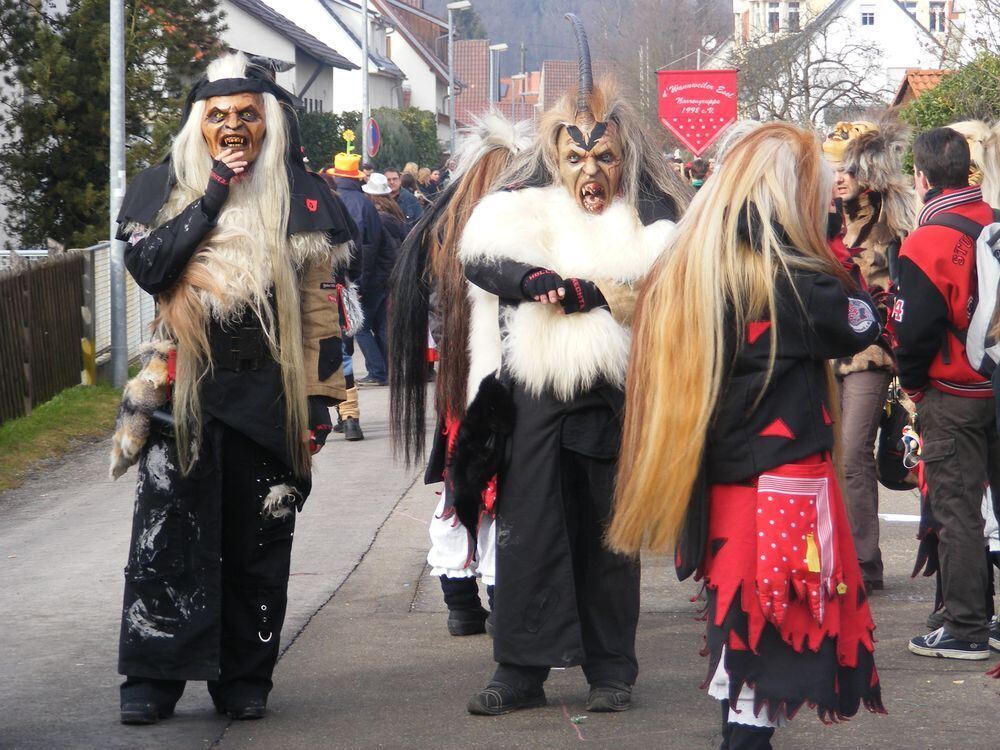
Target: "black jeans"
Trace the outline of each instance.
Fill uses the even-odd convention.
[[[923,443],[921,453],[925,468],[930,507],[939,524],[939,548],[942,594],[946,610],[945,629],[955,638],[985,644],[988,639],[988,613],[985,605],[988,582],[987,558],[983,553],[984,522],[981,509],[985,485],[990,483],[995,503],[1000,497],[1000,445],[995,418],[994,398],[981,399],[952,396],[930,387],[917,406]]]

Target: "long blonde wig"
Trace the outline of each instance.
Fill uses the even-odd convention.
[[[250,311],[260,320],[273,356],[280,365],[286,404],[286,439],[294,470],[300,477],[309,473],[309,457],[303,438],[307,424],[300,307],[296,262],[291,252],[297,239],[287,237],[290,193],[286,163],[289,136],[283,106],[269,93],[259,94],[263,103],[266,131],[259,157],[241,179],[233,182],[215,228],[208,234],[176,285],[159,296],[159,312],[154,325],[159,336],[176,340],[178,353],[173,405],[181,470],[187,473],[198,455],[192,441],[201,433],[202,415],[198,385],[212,367],[207,327],[210,319],[231,324]],[[205,101],[197,101],[172,146],[171,157],[177,184],[153,225],[158,226],[178,215],[189,204],[203,195],[213,161],[201,132]],[[248,62],[245,56],[239,53],[220,58],[207,68],[208,80],[244,77]]]
[[[729,367],[725,354],[726,322],[734,327],[739,348],[746,322],[768,316],[775,331],[775,280],[792,269],[820,270],[848,280],[828,246],[825,231],[833,177],[820,156],[819,142],[813,133],[782,123],[770,123],[752,130],[732,145],[719,169],[699,192],[678,227],[673,245],[653,270],[639,300],[628,373],[625,424],[613,519],[608,532],[609,546],[618,551],[636,555],[644,545],[656,551],[668,551],[678,539],[701,466],[708,430]],[[771,369],[774,361],[776,335],[771,337]]]

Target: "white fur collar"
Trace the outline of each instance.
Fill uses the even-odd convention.
[[[507,259],[554,270],[562,276],[607,281],[630,286],[644,277],[669,242],[674,225],[666,220],[643,227],[634,208],[619,200],[597,217],[584,212],[560,185],[490,194],[477,205],[464,230],[458,256],[465,263]],[[470,400],[483,377],[499,369],[502,358],[513,377],[535,394],[547,391],[566,401],[603,381],[623,386],[630,343],[630,332],[614,320],[608,311],[601,309],[582,314],[561,315],[551,306],[527,302],[505,312],[502,345],[497,297],[470,284],[472,311],[470,330]]]

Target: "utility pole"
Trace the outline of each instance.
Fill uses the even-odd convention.
[[[369,121],[370,117],[369,98],[369,54],[368,45],[369,29],[368,0],[362,0],[362,63],[361,67],[362,73],[362,106],[360,130],[361,134],[361,158],[362,164],[368,160]]]
[[[115,239],[117,231],[117,218],[124,195],[126,179],[125,150],[125,66],[124,43],[124,0],[110,0],[110,86],[109,119],[110,136],[109,215],[111,310],[111,349],[112,383],[117,388],[123,388],[126,383],[128,374],[128,354],[124,252],[124,242]]]
[[[520,44],[520,73],[525,75],[526,71],[526,44],[523,40]]]
[[[454,157],[456,146],[455,105],[454,56],[454,11],[471,8],[472,4],[470,0],[457,0],[447,3],[448,17],[448,86],[449,114],[449,156]]]

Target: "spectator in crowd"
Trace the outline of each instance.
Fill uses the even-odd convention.
[[[889,255],[897,253],[901,242],[915,223],[917,199],[911,185],[903,175],[901,159],[909,133],[894,120],[876,124],[864,122],[839,123],[823,144],[824,153],[834,171],[834,195],[842,209],[843,241],[849,252],[849,270],[861,278],[877,305],[882,324],[886,321],[890,300]],[[841,393],[843,467],[845,478],[845,499],[866,590],[883,589],[883,565],[879,542],[878,485],[874,456],[874,445],[894,367],[888,342],[882,338],[861,352],[833,362]]]
[[[703,185],[709,174],[709,164],[705,161],[701,159],[696,159],[689,165],[688,174],[690,183],[695,190],[699,190]]]
[[[991,382],[971,366],[966,355],[964,334],[970,322],[970,304],[976,292],[975,238],[951,225],[964,219],[983,225],[992,221],[992,209],[982,198],[981,187],[969,185],[970,151],[965,139],[953,129],[937,128],[918,136],[913,147],[915,188],[925,198],[916,228],[902,244],[899,267],[899,289],[891,314],[899,381],[916,405],[922,441],[921,457],[928,491],[928,504],[939,524],[939,554],[942,592],[945,608],[943,627],[909,641],[909,650],[918,655],[970,660],[989,659],[991,644],[1000,647],[1000,628],[990,624],[986,602],[988,567],[983,551],[984,522],[981,510],[983,488],[989,483],[995,499],[1000,491],[1000,447]]]
[[[401,187],[407,190],[417,198],[417,184],[414,174],[405,171],[401,174],[400,181]]]
[[[358,229],[355,241],[361,252],[361,267],[357,282],[360,290],[366,328],[369,324],[369,314],[375,312],[384,296],[385,282],[377,283],[377,260],[382,240],[382,223],[376,208],[362,191],[361,174],[359,169],[360,155],[341,153],[335,157],[334,183],[339,196],[346,206],[351,217]],[[367,376],[356,381],[359,385],[385,385],[387,378],[384,359],[375,347],[366,347],[363,334],[360,330],[356,337],[365,357]]]
[[[416,194],[425,208],[433,202],[434,193],[430,183],[431,170],[426,167],[421,167],[416,177],[417,183]]]
[[[361,165],[361,171],[362,175],[361,180],[362,183],[366,183],[371,176],[375,169],[373,165],[368,162],[366,162]]]
[[[390,195],[391,191],[385,176],[379,173],[373,173],[368,183],[361,188],[379,217],[380,225],[379,235],[374,245],[366,250],[363,261],[361,294],[365,320],[356,337],[365,358],[368,376],[360,380],[358,384],[383,386],[387,384],[388,376],[386,361],[386,330],[388,295],[388,281],[397,258],[399,247],[406,233],[404,216]]]
[[[410,174],[415,182],[419,173],[419,169],[418,165],[414,162],[407,162],[403,169],[403,174],[405,175]]]
[[[402,175],[398,169],[392,167],[385,170],[384,174],[387,180],[390,190],[390,195],[398,205],[404,217],[407,232],[416,224],[422,214],[422,210],[418,201],[412,192],[401,185]]]

